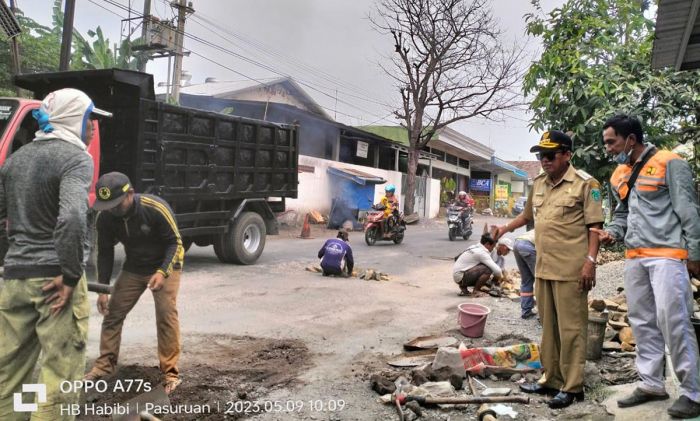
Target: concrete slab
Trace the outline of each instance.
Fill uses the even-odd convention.
[[[671,406],[674,401],[678,396],[678,389],[672,384],[672,380],[668,379],[666,388],[670,396],[670,400],[651,402],[631,408],[618,408],[616,401],[632,392],[636,386],[636,383],[608,387],[613,392],[603,403],[607,412],[615,417],[615,421],[638,421],[645,420],[664,421],[672,419],[667,412],[667,408]],[[691,419],[693,421],[700,421],[700,417]]]

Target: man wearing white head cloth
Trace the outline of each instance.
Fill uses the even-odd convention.
[[[89,309],[84,271],[83,244],[86,234],[86,217],[88,206],[88,192],[93,176],[93,161],[85,150],[92,138],[91,114],[109,114],[95,108],[90,98],[78,89],[62,89],[49,94],[34,113],[40,128],[33,141],[12,154],[0,170],[0,219],[6,218],[9,246],[4,265],[4,282],[0,288],[0,420],[26,419],[28,413],[21,410],[32,409],[32,420],[63,420],[75,418],[62,412],[60,407],[79,402],[77,393],[62,393],[59,389],[60,382],[81,380],[84,371]],[[24,399],[31,399],[32,393],[21,394],[24,384],[41,383],[46,387],[35,394],[35,407],[29,408],[13,399],[17,394]],[[38,379],[31,378],[40,353],[42,361]]]

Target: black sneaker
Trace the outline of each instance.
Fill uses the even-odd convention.
[[[529,319],[536,316],[536,315],[537,314],[532,311],[528,311],[524,313],[521,316],[522,319]]]
[[[667,411],[672,417],[685,419],[694,418],[700,416],[700,403],[692,401],[692,400],[685,396],[681,396],[681,397],[674,402],[674,403]]]

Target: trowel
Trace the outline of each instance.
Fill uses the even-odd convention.
[[[127,414],[113,416],[113,421],[139,421],[143,419],[140,414],[144,412],[148,403],[158,406],[170,406],[170,400],[162,385],[158,385],[149,391],[136,396],[124,403],[126,407],[127,403],[129,410]]]

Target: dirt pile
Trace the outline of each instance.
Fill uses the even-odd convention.
[[[209,405],[212,413],[167,415],[167,420],[188,420],[194,417],[199,420],[218,420],[224,418],[223,412],[233,401],[253,401],[263,398],[275,389],[292,387],[299,383],[297,377],[310,366],[310,354],[303,342],[296,340],[281,340],[243,336],[211,335],[186,335],[184,341],[180,369],[182,383],[170,396],[171,405]],[[133,392],[112,392],[111,384],[129,379],[141,379],[155,386],[161,381],[161,375],[158,366],[129,365],[120,367],[115,375],[107,380],[110,385],[106,393],[90,392],[85,397],[85,401],[97,405],[123,403],[140,394]],[[226,417],[230,419],[244,418],[248,415],[234,411]],[[153,349],[149,349],[143,359],[154,360]],[[104,417],[80,416],[80,420],[100,420]]]

